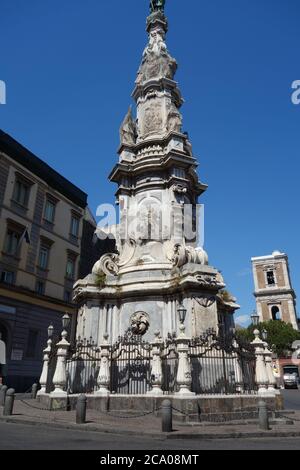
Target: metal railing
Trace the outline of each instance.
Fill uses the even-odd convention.
[[[242,341],[233,335],[224,337],[211,330],[197,338],[192,339],[189,344],[189,359],[191,364],[192,380],[191,390],[198,395],[208,394],[210,395],[253,394],[257,392],[257,387],[255,381],[255,352],[252,345]],[[151,374],[152,358],[152,344],[144,341],[141,336],[135,336],[129,330],[125,335],[119,338],[115,344],[109,347],[110,375],[110,381],[109,388],[111,394],[143,395],[152,389],[152,378]],[[79,338],[74,346],[70,350],[66,362],[67,384],[66,388],[69,394],[87,393],[91,394],[97,391],[98,387],[97,383],[101,361],[101,349],[93,341]],[[177,380],[178,362],[177,337],[170,334],[167,339],[161,344],[162,389],[165,395],[175,394],[178,390]],[[54,390],[53,380],[56,364],[57,347],[53,346],[49,361],[47,388],[47,394]]]

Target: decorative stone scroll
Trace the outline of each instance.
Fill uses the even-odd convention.
[[[118,263],[119,259],[119,255],[112,253],[102,256],[100,259],[94,266],[93,270],[93,274],[96,274],[103,273],[107,275],[112,275],[117,276],[119,272],[119,267]]]
[[[179,243],[174,246],[174,250],[172,258],[172,262],[175,267],[181,267],[188,263],[204,265],[208,265],[208,255],[204,250],[200,248],[196,249],[192,247],[180,245]]]

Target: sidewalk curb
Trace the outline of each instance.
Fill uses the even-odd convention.
[[[125,430],[113,428],[102,427],[87,424],[85,425],[77,425],[72,423],[52,422],[43,422],[26,419],[20,419],[12,417],[0,417],[0,423],[20,424],[40,427],[44,427],[77,431],[92,432],[117,435],[144,436],[159,440],[178,440],[182,439],[191,440],[214,440],[237,439],[268,438],[279,438],[300,437],[300,431],[265,431],[267,432],[258,431],[246,433],[244,432],[229,432],[225,434],[214,434],[206,433],[201,434],[176,432],[164,434],[160,432],[155,433],[151,432]]]

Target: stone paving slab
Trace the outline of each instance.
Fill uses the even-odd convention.
[[[152,414],[144,416],[137,415],[137,417],[113,414],[106,414],[88,410],[87,413],[87,423],[83,425],[78,425],[75,423],[76,417],[76,412],[72,411],[51,411],[43,409],[37,401],[31,400],[15,401],[14,411],[14,415],[10,417],[3,417],[1,407],[0,410],[0,421],[4,422],[28,424],[42,426],[57,427],[67,429],[79,429],[83,431],[92,431],[105,433],[135,435],[145,435],[149,437],[160,439],[213,439],[267,437],[300,437],[300,412],[294,412],[291,418],[290,413],[287,417],[294,421],[294,425],[288,424],[286,420],[271,421],[271,431],[260,431],[257,423],[252,421],[244,423],[236,422],[221,424],[217,426],[210,423],[174,423],[174,432],[167,434],[161,433],[161,419]]]

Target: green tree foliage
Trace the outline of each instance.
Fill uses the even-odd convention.
[[[271,321],[267,322],[261,323],[257,326],[250,325],[247,329],[237,331],[237,334],[249,341],[254,341],[254,335],[253,333],[255,329],[258,329],[261,333],[265,330],[267,333],[267,341],[273,352],[280,357],[284,357],[289,354],[292,350],[292,346],[295,340],[300,340],[300,332],[294,330],[291,324],[288,324],[282,321]]]

